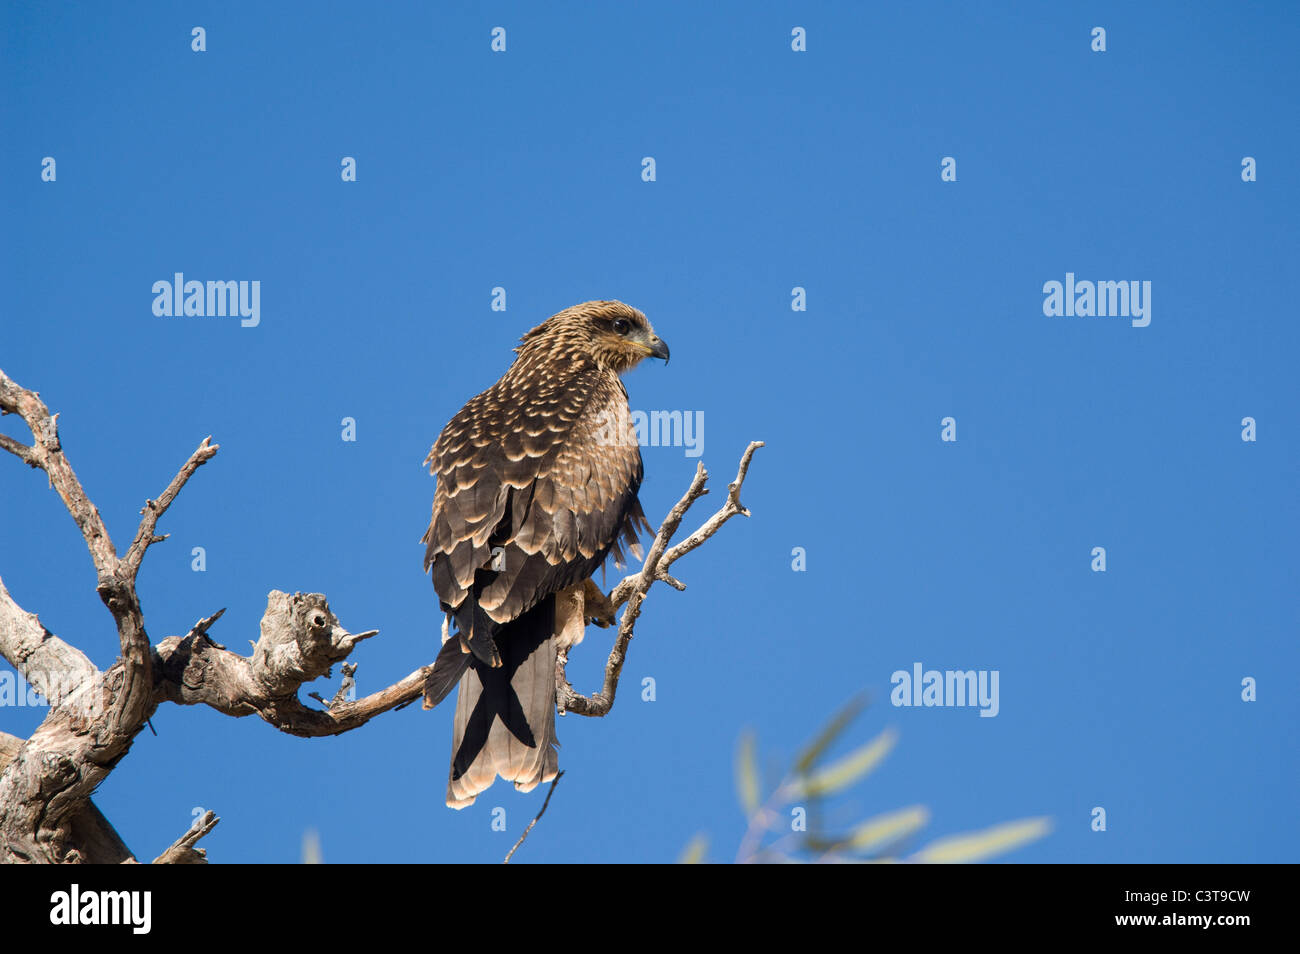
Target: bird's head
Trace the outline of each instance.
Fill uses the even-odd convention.
[[[618,301],[589,301],[561,311],[525,334],[516,350],[521,356],[535,348],[549,350],[557,354],[580,353],[587,355],[602,367],[620,374],[634,368],[644,357],[657,357],[667,361],[670,353],[667,344],[656,335],[646,316],[637,309]]]

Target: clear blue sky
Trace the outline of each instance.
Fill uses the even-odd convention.
[[[155,642],[226,606],[213,637],[236,649],[254,638],[269,589],[324,592],[347,627],[382,631],[354,656],[365,694],[432,660],[440,618],[419,545],[435,485],[420,463],[450,415],[504,372],[518,335],[565,305],[617,297],[646,311],[674,355],[627,377],[633,408],[703,412],[705,462],[715,476],[714,506],[748,440],[764,439],[744,494],[752,513],[676,566],[687,592],[656,588],[641,620],[613,715],[560,721],[564,780],[520,861],[670,861],[699,830],[729,859],[742,831],[731,768],[738,735],[752,726],[766,762],[786,759],[856,690],[876,696],[853,738],[897,726],[899,749],[838,807],[844,820],[922,802],[938,837],[1024,816],[1051,815],[1056,831],[1009,861],[1297,861],[1297,374],[1297,9],[1287,4],[839,4],[473,5],[5,3],[2,13],[0,367],[59,411],[65,449],[121,547],[131,538],[140,509],[208,433],[222,446],[166,516],[139,592]],[[96,799],[138,854],[160,852],[203,806],[224,819],[204,844],[216,861],[297,861],[304,829],[319,829],[326,861],[498,861],[540,802],[499,784],[462,814],[444,808],[451,713],[407,708],[340,738],[304,741],[205,709],[164,706]],[[0,573],[17,601],[106,667],[118,650],[81,538],[42,475],[0,458]],[[891,673],[924,667],[1000,672],[1000,712],[890,706]],[[152,285],[178,272],[196,280],[260,280],[260,322],[154,316]],[[1043,284],[1081,279],[1151,281],[1151,322],[1043,315]],[[646,447],[643,504],[656,525],[696,466],[681,447]],[[594,691],[610,636],[592,629],[571,670],[579,690]],[[0,707],[0,729],[27,735],[42,712]],[[340,181],[342,157],[356,157],[357,182]],[[1258,702],[1241,701],[1242,678],[1258,679]],[[508,833],[489,828],[496,805],[508,809]],[[807,28],[807,52],[790,50],[792,27]],[[1107,28],[1107,52],[1090,50],[1092,27]],[[940,181],[942,157],[957,159],[957,182]],[[507,52],[489,50],[494,26],[507,28]],[[1107,832],[1089,830],[1094,806],[1107,809]],[[492,287],[507,288],[507,311],[490,310]],[[1256,157],[1258,182],[1241,181],[1244,156]],[[945,416],[957,419],[957,442],[939,440]],[[1107,548],[1106,573],[1089,569],[1095,546]],[[807,311],[791,311],[792,287],[807,289]],[[205,27],[207,52],[191,51],[192,27]],[[207,572],[190,570],[194,546],[206,548]],[[357,441],[340,440],[342,418],[356,418]],[[642,181],[642,157],[656,158],[657,182]],[[653,704],[636,691],[647,675],[658,684]],[[807,571],[791,570],[792,548],[806,548]],[[1257,442],[1240,439],[1245,416],[1257,420]]]

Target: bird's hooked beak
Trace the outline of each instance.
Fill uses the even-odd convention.
[[[670,356],[670,351],[666,343],[658,336],[652,332],[642,332],[635,342],[645,350],[647,356],[661,358],[667,363]]]

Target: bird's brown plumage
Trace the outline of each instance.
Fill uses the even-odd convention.
[[[557,772],[554,726],[555,594],[587,580],[611,552],[622,561],[622,543],[635,546],[638,529],[648,528],[636,495],[644,473],[620,375],[649,355],[667,358],[669,352],[642,313],[618,301],[592,301],[563,310],[523,336],[514,363],[497,383],[468,402],[441,432],[426,461],[437,478],[431,521],[425,536],[425,562],[444,611],[454,616],[458,630],[441,652],[425,688],[425,707],[435,705],[459,682],[448,805],[464,808],[500,774],[526,792]]]

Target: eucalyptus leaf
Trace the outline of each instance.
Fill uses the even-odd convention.
[[[679,864],[700,864],[704,862],[708,846],[708,838],[703,834],[697,834],[684,849],[678,860]]]
[[[1050,818],[1041,817],[1006,823],[980,831],[938,839],[919,851],[911,860],[924,863],[966,863],[984,860],[992,856],[1003,853],[1040,838],[1047,834],[1051,826]]]
[[[930,812],[923,806],[914,806],[876,816],[856,826],[846,841],[846,847],[858,851],[870,851],[893,843],[923,828],[930,821]]]
[[[860,694],[849,701],[823,728],[798,757],[793,768],[795,775],[806,775],[824,753],[860,713],[866,706],[868,700],[866,694]]]
[[[752,817],[760,808],[760,784],[757,763],[757,748],[755,735],[751,732],[746,732],[741,739],[737,757],[736,770],[736,782],[739,800],[747,818]]]
[[[796,781],[794,787],[797,797],[821,797],[835,794],[869,774],[890,752],[898,740],[898,732],[889,727],[869,742],[823,769]]]

